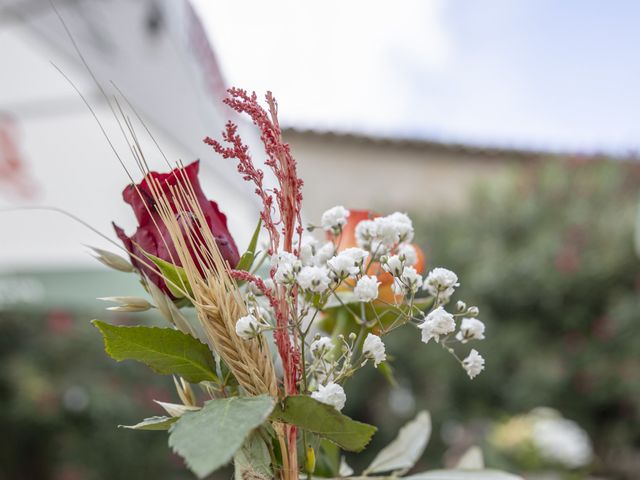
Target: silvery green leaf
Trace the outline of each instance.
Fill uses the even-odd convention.
[[[145,419],[137,424],[128,426],[129,425],[119,425],[119,428],[123,428],[141,430],[168,430],[172,424],[176,422],[179,419],[175,417],[159,416],[156,416]]]
[[[236,480],[244,480],[248,478],[259,480],[269,480],[273,478],[273,474],[271,468],[271,460],[267,446],[262,438],[258,435],[254,433],[248,438],[234,456],[234,475]]]
[[[181,417],[184,413],[192,411],[196,411],[200,410],[200,407],[181,404],[177,404],[158,401],[157,399],[153,401],[162,407],[163,407],[166,412],[172,417]]]
[[[435,470],[426,472],[418,473],[414,475],[403,477],[403,480],[524,480],[522,477],[502,471],[494,470],[465,470],[456,469],[452,470]]]
[[[202,409],[196,412],[187,412],[182,415],[170,430],[169,445],[176,453],[183,457],[187,465],[199,478],[203,478],[229,462],[240,448],[253,430],[258,427],[268,418],[274,407],[276,401],[265,394],[257,397],[234,397],[222,399],[217,399],[206,402]]]
[[[405,472],[412,468],[419,459],[425,449],[431,434],[431,419],[428,411],[421,411],[416,418],[402,427],[396,439],[378,453],[369,467],[365,470],[364,474],[388,472]]]
[[[338,473],[340,477],[348,477],[352,475],[353,475],[354,471],[348,464],[346,461],[345,457],[343,456],[340,461],[339,471]]]
[[[470,469],[481,470],[485,468],[483,454],[481,449],[477,446],[472,446],[464,453],[456,465],[456,469]]]

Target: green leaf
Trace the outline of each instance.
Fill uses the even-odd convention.
[[[263,439],[257,434],[253,432],[244,443],[242,447],[237,451],[233,458],[234,466],[234,478],[237,480],[244,480],[250,478],[256,480],[269,480],[274,478],[271,468],[271,459],[268,448]]]
[[[114,326],[98,320],[92,320],[93,325],[97,327],[104,338],[106,352],[117,361],[128,360],[135,360],[146,364],[159,374],[178,375],[192,383],[199,383],[204,381],[220,382],[215,372],[215,363],[213,355],[207,346],[191,336],[171,328],[164,328],[140,326],[127,327],[123,326]]]
[[[335,444],[323,438],[319,443],[316,454],[316,468],[314,472],[314,476],[327,477],[335,477],[339,475],[340,464],[341,460],[341,453],[339,447]]]
[[[178,419],[178,417],[158,416],[147,418],[137,424],[129,426],[125,425],[120,425],[117,427],[122,428],[140,430],[154,430],[158,431],[163,430],[168,430]]]
[[[188,296],[193,297],[193,292],[186,273],[183,267],[178,266],[164,260],[149,253],[144,252],[147,257],[158,267],[162,275],[166,278],[165,283],[174,297],[179,298],[183,298],[188,295]]]
[[[260,219],[255,229],[252,237],[248,247],[244,254],[241,257],[236,267],[236,270],[249,271],[255,259],[256,253],[256,248],[261,227],[262,223],[262,219]]]
[[[403,480],[524,480],[522,477],[508,473],[496,470],[434,470],[432,471],[419,473],[405,477],[403,477]]]
[[[335,443],[345,450],[358,452],[364,449],[377,429],[373,426],[355,421],[339,412],[331,406],[322,403],[308,396],[291,396],[284,399],[283,405],[278,405],[272,415],[272,419],[278,421],[294,425],[323,437]]]
[[[425,411],[421,411],[416,418],[401,428],[396,438],[378,453],[370,465],[362,474],[367,475],[372,473],[393,472],[405,472],[412,468],[422,455],[430,437],[432,427],[429,413]]]
[[[263,395],[255,397],[234,397],[208,401],[201,410],[194,412],[186,412],[170,430],[169,445],[178,454],[183,457],[187,465],[199,478],[203,478],[230,461],[236,452],[240,449],[251,432],[265,421],[273,409],[275,402],[271,397]]]

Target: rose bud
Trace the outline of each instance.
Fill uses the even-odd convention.
[[[177,211],[170,188],[184,186],[186,179],[190,184],[190,189],[197,200],[209,228],[215,239],[222,256],[233,269],[239,261],[238,249],[228,229],[226,216],[219,210],[217,203],[206,198],[198,179],[199,162],[196,161],[182,168],[177,168],[169,173],[150,172],[137,186],[129,185],[123,190],[123,199],[133,208],[138,224],[137,230],[131,237],[127,236],[122,228],[113,223],[116,233],[130,254],[132,264],[167,295],[174,298],[164,280],[146,257],[145,252],[168,262],[181,266],[180,260],[166,226],[156,208],[149,179],[156,180],[153,184],[164,193],[174,211]]]

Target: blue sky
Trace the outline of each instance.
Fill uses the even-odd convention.
[[[328,1],[314,3],[279,0],[273,2],[241,1],[229,5],[204,0],[198,1],[229,82],[249,89],[274,91],[280,102],[283,123],[302,127],[351,131],[373,134],[472,143],[481,145],[574,151],[588,153],[601,150],[623,154],[640,149],[640,27],[640,2],[629,0],[612,2],[594,1],[508,0],[466,1],[460,0]]]

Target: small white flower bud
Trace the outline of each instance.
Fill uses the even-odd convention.
[[[399,277],[402,273],[404,268],[404,263],[398,255],[394,255],[389,257],[385,257],[386,261],[382,261],[382,268],[386,271],[390,273],[395,277]]]
[[[332,406],[338,411],[342,410],[346,402],[346,396],[342,387],[338,384],[329,381],[326,385],[319,385],[317,391],[312,393],[311,397],[318,401]]]
[[[344,225],[346,224],[350,213],[347,209],[342,206],[336,206],[324,212],[322,216],[321,221],[322,228],[326,231],[331,231],[335,234],[339,233]]]
[[[319,358],[323,357],[329,353],[335,348],[333,342],[330,337],[325,337],[317,336],[317,338],[311,343],[310,348],[311,354]]]
[[[460,341],[461,343],[465,343],[470,340],[482,340],[486,337],[484,337],[485,326],[483,322],[475,318],[466,318],[466,317],[462,319],[460,329],[456,335],[456,339]]]
[[[365,339],[363,346],[363,352],[366,357],[374,360],[374,366],[377,368],[380,363],[386,360],[385,346],[381,339],[376,335],[369,333]]]
[[[459,313],[466,312],[464,311],[468,308],[467,307],[466,303],[460,300],[456,304],[456,308]]]
[[[440,335],[446,335],[454,331],[456,326],[454,317],[442,307],[438,307],[427,315],[422,323],[417,326],[422,330],[422,342],[427,343],[433,338],[438,343]]]
[[[476,306],[472,306],[467,310],[467,314],[473,317],[479,315],[479,308]]]
[[[480,372],[484,370],[485,361],[483,357],[473,348],[470,353],[462,362],[463,367],[467,373],[470,379],[472,379],[477,376]]]
[[[238,319],[235,326],[235,329],[238,336],[245,340],[250,340],[258,336],[261,330],[261,326],[258,320],[255,316],[251,315],[247,315]]]
[[[375,276],[364,276],[359,279],[354,289],[354,294],[360,302],[369,302],[375,300],[378,296],[379,290],[378,290],[380,283]]]

